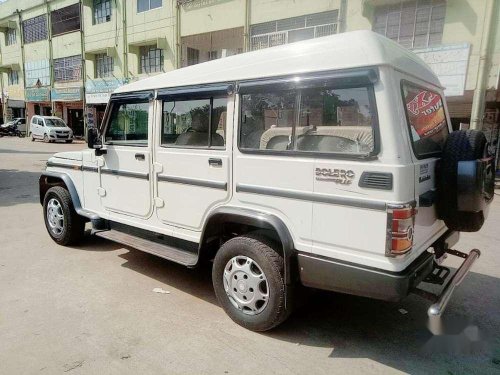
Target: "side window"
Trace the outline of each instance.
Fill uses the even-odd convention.
[[[112,104],[112,108],[105,135],[105,140],[106,144],[117,145],[146,146],[148,141],[148,129],[149,107],[149,102],[145,101],[143,102],[117,102]]]
[[[44,124],[44,121],[41,119],[36,120],[38,121],[38,125],[42,126],[43,128]]]
[[[180,147],[221,148],[225,147],[226,130],[227,98],[205,98],[207,99],[182,100],[168,100],[163,102],[162,129],[161,145],[169,147]]]
[[[329,81],[317,80],[302,87],[298,85],[293,89],[276,91],[270,86],[263,86],[241,96],[240,149],[254,151],[261,150],[328,153],[358,156],[366,156],[374,152],[374,131],[376,120],[375,105],[371,88],[366,86],[345,88],[335,88]]]
[[[407,83],[403,83],[403,96],[407,118],[414,150],[417,157],[422,158],[429,157],[440,153],[443,147],[449,131],[442,98],[439,94],[428,89]]]
[[[284,150],[291,149],[292,143],[292,129],[295,123],[295,104],[296,100],[294,91],[274,91],[271,89],[255,93],[242,95],[241,99],[242,105],[241,111],[242,117],[240,133],[241,147],[250,149],[265,150]]]

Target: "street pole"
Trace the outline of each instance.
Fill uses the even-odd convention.
[[[490,65],[490,54],[491,36],[493,27],[493,17],[495,13],[495,0],[485,0],[485,15],[484,24],[481,41],[479,63],[476,85],[474,92],[470,127],[473,129],[481,130],[482,128],[485,109],[485,104],[486,89],[488,77],[488,72]]]

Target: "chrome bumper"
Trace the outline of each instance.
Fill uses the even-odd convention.
[[[457,270],[453,276],[446,285],[439,296],[436,296],[436,301],[428,308],[428,316],[432,318],[441,316],[445,309],[455,289],[463,280],[471,268],[475,261],[479,258],[481,253],[478,249],[473,249],[468,254],[453,250],[446,251],[449,254],[465,258],[462,264]]]

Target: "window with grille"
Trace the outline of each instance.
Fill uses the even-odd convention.
[[[5,37],[5,45],[7,46],[14,45],[16,42],[16,29],[10,28],[6,30]]]
[[[52,11],[51,15],[52,35],[56,36],[57,35],[69,32],[76,31],[80,30],[80,4],[77,3],[57,10]]]
[[[93,0],[93,24],[98,24],[108,22],[111,20],[111,0]]]
[[[137,13],[138,13],[161,7],[162,5],[162,0],[137,0]]]
[[[22,26],[23,24],[23,36],[25,44],[32,43],[38,41],[48,39],[47,18],[46,14],[39,16],[23,21]]]
[[[113,61],[113,57],[109,56],[105,54],[97,54],[95,57],[96,77],[99,78],[103,78],[112,76],[114,63]]]
[[[153,47],[149,47],[145,46],[140,48],[140,73],[148,73],[161,72],[163,69],[163,61],[164,57],[163,54],[163,50]]]
[[[75,56],[66,57],[64,58],[54,59],[54,79],[59,82],[64,81],[76,81],[81,79],[82,61],[81,55],[77,55]]]
[[[423,48],[440,44],[442,39],[446,9],[446,4],[444,0],[416,0],[399,3],[395,5],[382,6],[376,9],[375,13],[373,30],[397,42],[407,48]]]
[[[8,73],[8,85],[15,85],[19,84],[19,80],[18,71],[14,70],[10,70]]]
[[[313,14],[257,24],[251,26],[250,33],[250,46],[251,50],[255,50],[318,37],[330,35],[337,33],[338,23],[338,10],[331,11]]]

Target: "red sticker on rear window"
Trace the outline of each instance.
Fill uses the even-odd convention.
[[[410,90],[407,94],[405,100],[409,118],[410,124],[415,130],[419,137],[424,138],[432,136],[442,130],[446,125],[446,119],[441,98],[438,94],[422,89]]]

